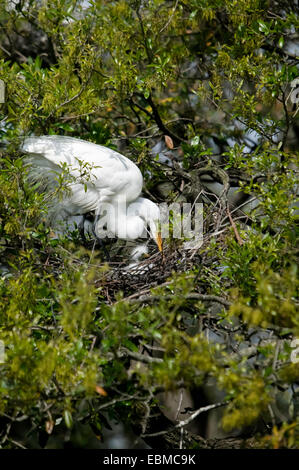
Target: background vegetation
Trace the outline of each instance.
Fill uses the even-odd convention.
[[[0,309],[0,338],[5,346],[5,360],[0,366],[0,447],[97,447],[111,422],[122,422],[138,440],[154,447],[299,447],[299,365],[291,361],[291,340],[299,336],[297,249],[298,126],[297,93],[290,83],[298,77],[298,3],[268,0],[127,0],[82,2],[74,0],[0,0],[0,77],[6,85],[5,102],[0,105],[2,150],[0,185],[0,248],[1,252]],[[166,240],[164,259],[153,249],[151,269],[130,274],[123,270],[123,252],[108,266],[100,249],[84,244],[77,233],[60,240],[51,238],[50,228],[46,226],[47,196],[28,183],[19,144],[23,136],[34,133],[75,136],[120,150],[136,162],[145,177],[145,194],[157,202],[204,202],[204,243],[198,251],[187,250],[176,240]],[[166,410],[173,406],[172,417]]]

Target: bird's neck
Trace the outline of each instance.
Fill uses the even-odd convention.
[[[101,211],[103,215],[101,218],[102,223],[106,225],[109,231],[119,238],[127,238],[127,233],[128,229],[127,224],[128,223],[127,216],[127,205],[125,200],[120,199],[114,202],[113,204],[111,203],[104,204],[101,208]]]

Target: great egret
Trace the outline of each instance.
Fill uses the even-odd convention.
[[[65,221],[69,217],[95,211],[95,220],[93,226],[93,233],[97,238],[116,237],[128,240],[133,240],[145,236],[148,228],[150,235],[155,241],[162,252],[162,242],[159,230],[159,207],[148,199],[140,197],[143,181],[142,174],[136,165],[130,160],[117,152],[106,147],[75,138],[51,135],[52,136],[26,137],[21,150],[28,154],[26,161],[30,168],[29,173],[31,180],[39,182],[48,190],[57,187],[59,181],[66,179],[68,190],[62,200],[56,199],[50,209],[50,217],[54,229],[59,225],[59,221]]]

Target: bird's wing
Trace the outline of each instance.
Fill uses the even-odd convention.
[[[60,136],[43,136],[39,137],[29,137],[24,140],[22,151],[32,154],[29,161],[35,168],[35,173],[39,170],[53,172],[65,165],[70,174],[77,179],[72,186],[72,203],[87,211],[96,209],[97,201],[107,201],[123,197],[129,202],[135,200],[141,192],[143,180],[140,170],[132,161],[115,151],[106,147],[75,138]]]

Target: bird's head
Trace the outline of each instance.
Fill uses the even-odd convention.
[[[135,219],[135,223],[132,225],[132,229],[134,225],[136,231],[141,230],[135,238],[143,236],[145,231],[149,232],[150,236],[156,243],[160,252],[163,248],[160,227],[160,211],[158,205],[154,203],[148,199],[140,197],[135,201],[129,204],[127,211],[128,221],[131,217],[131,219]],[[137,223],[137,218],[139,220]]]

